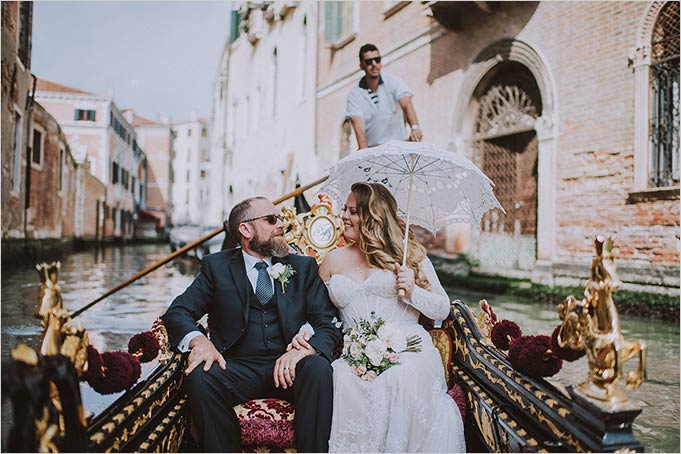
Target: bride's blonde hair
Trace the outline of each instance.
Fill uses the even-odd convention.
[[[405,222],[398,217],[396,200],[386,187],[380,184],[359,182],[352,185],[351,192],[355,195],[360,223],[358,246],[367,257],[370,264],[382,269],[394,270],[394,263],[402,263]],[[429,283],[426,277],[420,272],[419,264],[426,256],[426,250],[415,238],[411,230],[408,237],[406,265],[414,271],[416,284],[423,288],[429,288]]]

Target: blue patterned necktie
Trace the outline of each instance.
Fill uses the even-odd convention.
[[[272,297],[274,293],[271,281],[267,271],[267,263],[263,261],[260,261],[255,264],[255,267],[258,271],[258,275],[256,283],[256,289],[255,293],[258,300],[263,305],[267,303]]]

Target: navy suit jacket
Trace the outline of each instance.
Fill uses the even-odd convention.
[[[174,300],[162,318],[168,333],[171,346],[175,348],[186,334],[197,329],[196,323],[204,314],[209,313],[211,341],[224,356],[246,331],[249,314],[249,299],[254,297],[250,282],[247,277],[241,248],[237,248],[208,255],[203,258],[200,273],[186,290]],[[332,353],[341,338],[341,331],[333,325],[332,319],[337,316],[337,310],[330,301],[326,287],[320,277],[315,259],[307,256],[288,255],[281,258],[273,257],[272,262],[292,266],[296,273],[290,277],[284,293],[278,280],[274,280],[280,324],[286,343],[290,342],[303,324],[308,321],[316,332],[309,342],[320,354],[331,360]]]

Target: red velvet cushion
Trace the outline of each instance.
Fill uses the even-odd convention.
[[[275,398],[251,400],[233,408],[240,420],[242,444],[243,450],[247,452],[252,451],[262,452],[265,447],[288,451],[295,446],[294,431],[294,406],[290,403]]]

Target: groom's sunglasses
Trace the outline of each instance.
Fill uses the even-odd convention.
[[[254,221],[260,219],[266,219],[267,221],[270,225],[275,225],[279,219],[284,223],[284,221],[282,216],[273,214],[269,214],[267,215],[259,216],[254,218],[243,220],[242,223]]]

